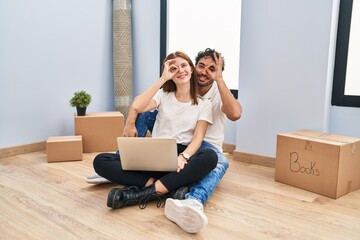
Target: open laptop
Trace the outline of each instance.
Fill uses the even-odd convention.
[[[177,144],[175,139],[171,138],[161,138],[141,137],[143,138],[135,137],[118,137],[117,142],[121,160],[123,170],[130,170],[153,171],[176,171],[178,166],[177,155]]]

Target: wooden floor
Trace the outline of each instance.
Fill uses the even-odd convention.
[[[112,210],[106,207],[107,193],[115,184],[106,184],[99,186],[93,186],[85,183],[85,176],[92,174],[92,161],[96,154],[84,154],[84,161],[57,163],[47,163],[45,151],[41,151],[0,159],[0,239],[47,239],[195,239],[307,239],[347,239],[360,239],[360,190],[356,191],[335,200],[275,182],[273,168],[247,164],[231,160],[229,170],[204,208],[209,220],[208,226],[197,234],[188,234],[164,217],[163,208],[157,208],[154,203],[149,203],[146,209],[142,210],[135,206],[117,210]]]

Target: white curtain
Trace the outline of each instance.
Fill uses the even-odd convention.
[[[132,96],[132,43],[131,34],[132,30],[131,19],[131,0],[113,0],[113,50],[114,72],[114,82],[115,100],[115,104],[116,110],[120,111],[126,117],[131,104]]]

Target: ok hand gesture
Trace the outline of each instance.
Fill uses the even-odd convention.
[[[222,79],[222,70],[224,59],[225,58],[219,52],[219,59],[216,54],[217,53],[214,53],[215,65],[215,69],[213,70],[208,69],[210,68],[206,68],[206,71],[209,76],[216,81],[219,81],[217,80]]]
[[[164,68],[162,73],[162,77],[167,81],[173,78],[175,75],[179,70],[179,68],[174,64],[176,60],[177,59],[168,59],[164,64]]]

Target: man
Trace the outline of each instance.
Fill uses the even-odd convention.
[[[232,121],[236,121],[241,117],[242,111],[241,105],[234,97],[228,88],[222,76],[222,72],[224,69],[224,64],[223,57],[213,49],[208,48],[204,51],[199,52],[195,60],[195,76],[198,82],[198,94],[204,98],[208,98],[212,103],[212,112],[213,124],[209,125],[201,148],[210,148],[217,152],[218,158],[218,163],[215,169],[201,180],[195,185],[191,186],[190,190],[185,196],[185,200],[180,200],[168,198],[165,205],[165,216],[170,220],[174,222],[187,232],[192,233],[198,232],[207,225],[208,220],[203,211],[203,206],[214,190],[227,170],[229,164],[227,159],[222,152],[222,147],[224,139],[224,128],[226,117]],[[124,136],[129,137],[139,136],[142,137],[146,135],[147,130],[152,130],[153,124],[156,118],[157,111],[151,112],[143,113],[138,116],[138,113],[130,107],[124,130]]]

